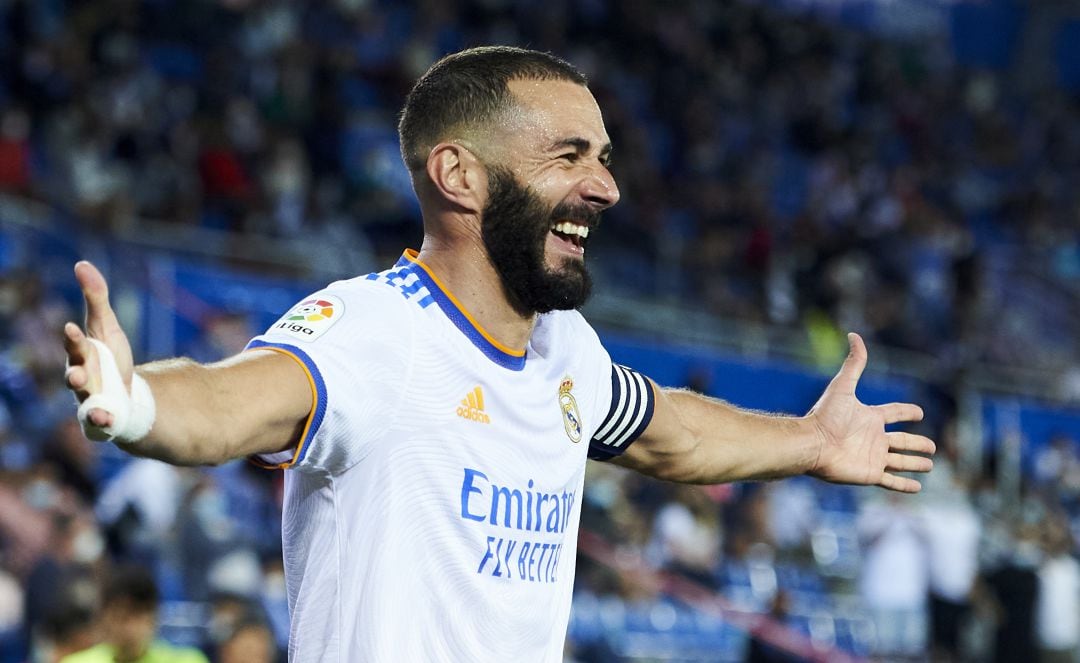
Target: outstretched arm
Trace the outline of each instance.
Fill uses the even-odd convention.
[[[850,352],[843,365],[809,413],[802,417],[785,417],[742,410],[721,401],[683,390],[658,390],[652,423],[616,462],[646,474],[673,481],[707,484],[744,480],[772,479],[806,473],[829,482],[879,486],[902,492],[917,492],[921,485],[913,479],[897,476],[899,472],[928,472],[933,465],[930,459],[901,452],[933,453],[936,445],[926,437],[904,432],[886,432],[886,424],[922,420],[922,409],[913,404],[899,403],[871,406],[859,402],[854,392],[867,361],[866,347],[858,334],[849,334]]]
[[[131,453],[182,465],[215,464],[253,454],[283,451],[298,442],[314,398],[304,370],[292,358],[270,351],[249,351],[215,364],[203,365],[184,359],[173,359],[134,367],[130,345],[109,303],[107,283],[99,271],[88,262],[79,262],[74,269],[86,302],[86,332],[70,321],[63,330],[68,361],[66,381],[80,403],[103,390],[100,356],[88,337],[103,342],[112,353],[128,394],[136,371],[148,383],[157,409],[151,430],[144,438],[121,446]],[[112,426],[113,415],[102,409],[91,409],[87,418],[94,426]]]

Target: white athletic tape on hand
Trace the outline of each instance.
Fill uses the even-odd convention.
[[[97,351],[101,375],[101,391],[88,397],[78,408],[78,418],[85,434],[89,439],[97,441],[114,441],[126,443],[134,443],[146,436],[154,423],[156,411],[155,402],[149,386],[138,374],[133,374],[130,396],[126,388],[112,352],[105,344],[95,339],[88,338]],[[113,418],[112,426],[98,427],[90,421],[89,414],[92,409],[100,409],[111,414]]]

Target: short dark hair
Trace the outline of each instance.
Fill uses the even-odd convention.
[[[137,565],[124,565],[114,569],[108,574],[103,593],[103,605],[125,604],[130,608],[140,612],[149,612],[158,610],[160,595],[152,572],[145,567]]]
[[[563,80],[587,86],[587,77],[571,64],[549,53],[507,46],[486,46],[467,49],[444,57],[435,63],[416,83],[406,98],[398,126],[402,157],[410,172],[424,168],[428,152],[438,141],[448,138],[448,133],[469,125],[480,126],[492,120],[497,113],[509,107],[512,101],[507,85],[511,80]]]

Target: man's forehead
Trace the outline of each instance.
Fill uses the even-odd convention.
[[[598,104],[588,88],[575,82],[562,80],[536,80],[523,79],[510,81],[507,87],[518,103],[519,109],[513,112],[508,129],[542,146],[572,137],[580,137],[599,145],[606,145],[609,141]]]

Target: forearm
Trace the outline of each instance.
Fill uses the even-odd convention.
[[[665,417],[651,426],[647,435],[630,447],[620,463],[660,478],[687,483],[710,484],[744,480],[766,480],[806,473],[814,467],[821,449],[820,439],[809,419],[761,413],[740,409],[725,402],[688,391],[664,389],[657,394],[657,417]]]
[[[724,402],[687,391],[680,390],[668,392],[696,443],[697,452],[695,462],[700,468],[699,484],[744,480],[768,480],[801,474],[813,469],[822,445],[809,420],[805,418],[743,410]]]
[[[911,403],[862,404],[855,396],[857,383],[866,363],[866,349],[858,334],[849,334],[850,352],[843,365],[807,415],[797,418],[751,412],[685,390],[662,390],[652,384],[653,415],[641,437],[634,441],[615,462],[658,478],[689,483],[713,483],[744,480],[763,480],[805,474],[833,483],[880,486],[886,489],[909,493],[918,492],[921,484],[901,473],[931,471],[932,461],[922,455],[935,453],[934,441],[918,434],[886,430],[891,423],[922,420],[922,409]]]
[[[224,418],[218,407],[227,398],[216,384],[210,369],[188,359],[176,358],[139,366],[136,370],[148,383],[154,396],[156,411],[154,423],[148,435],[135,443],[122,445],[124,450],[136,455],[149,457],[180,465],[217,464],[230,459],[226,449],[225,426],[215,429],[215,423]]]
[[[268,372],[264,366],[244,354],[216,364],[202,365],[187,359],[170,359],[139,366],[136,371],[149,383],[156,407],[156,416],[149,434],[138,442],[122,445],[130,453],[180,465],[218,464],[258,452],[275,451],[288,447],[298,438],[310,406],[310,396],[300,391],[296,398],[283,400],[281,390],[297,389],[295,381],[276,381],[260,375]],[[280,364],[287,367],[291,360],[280,357]],[[302,383],[299,390],[308,389]]]

